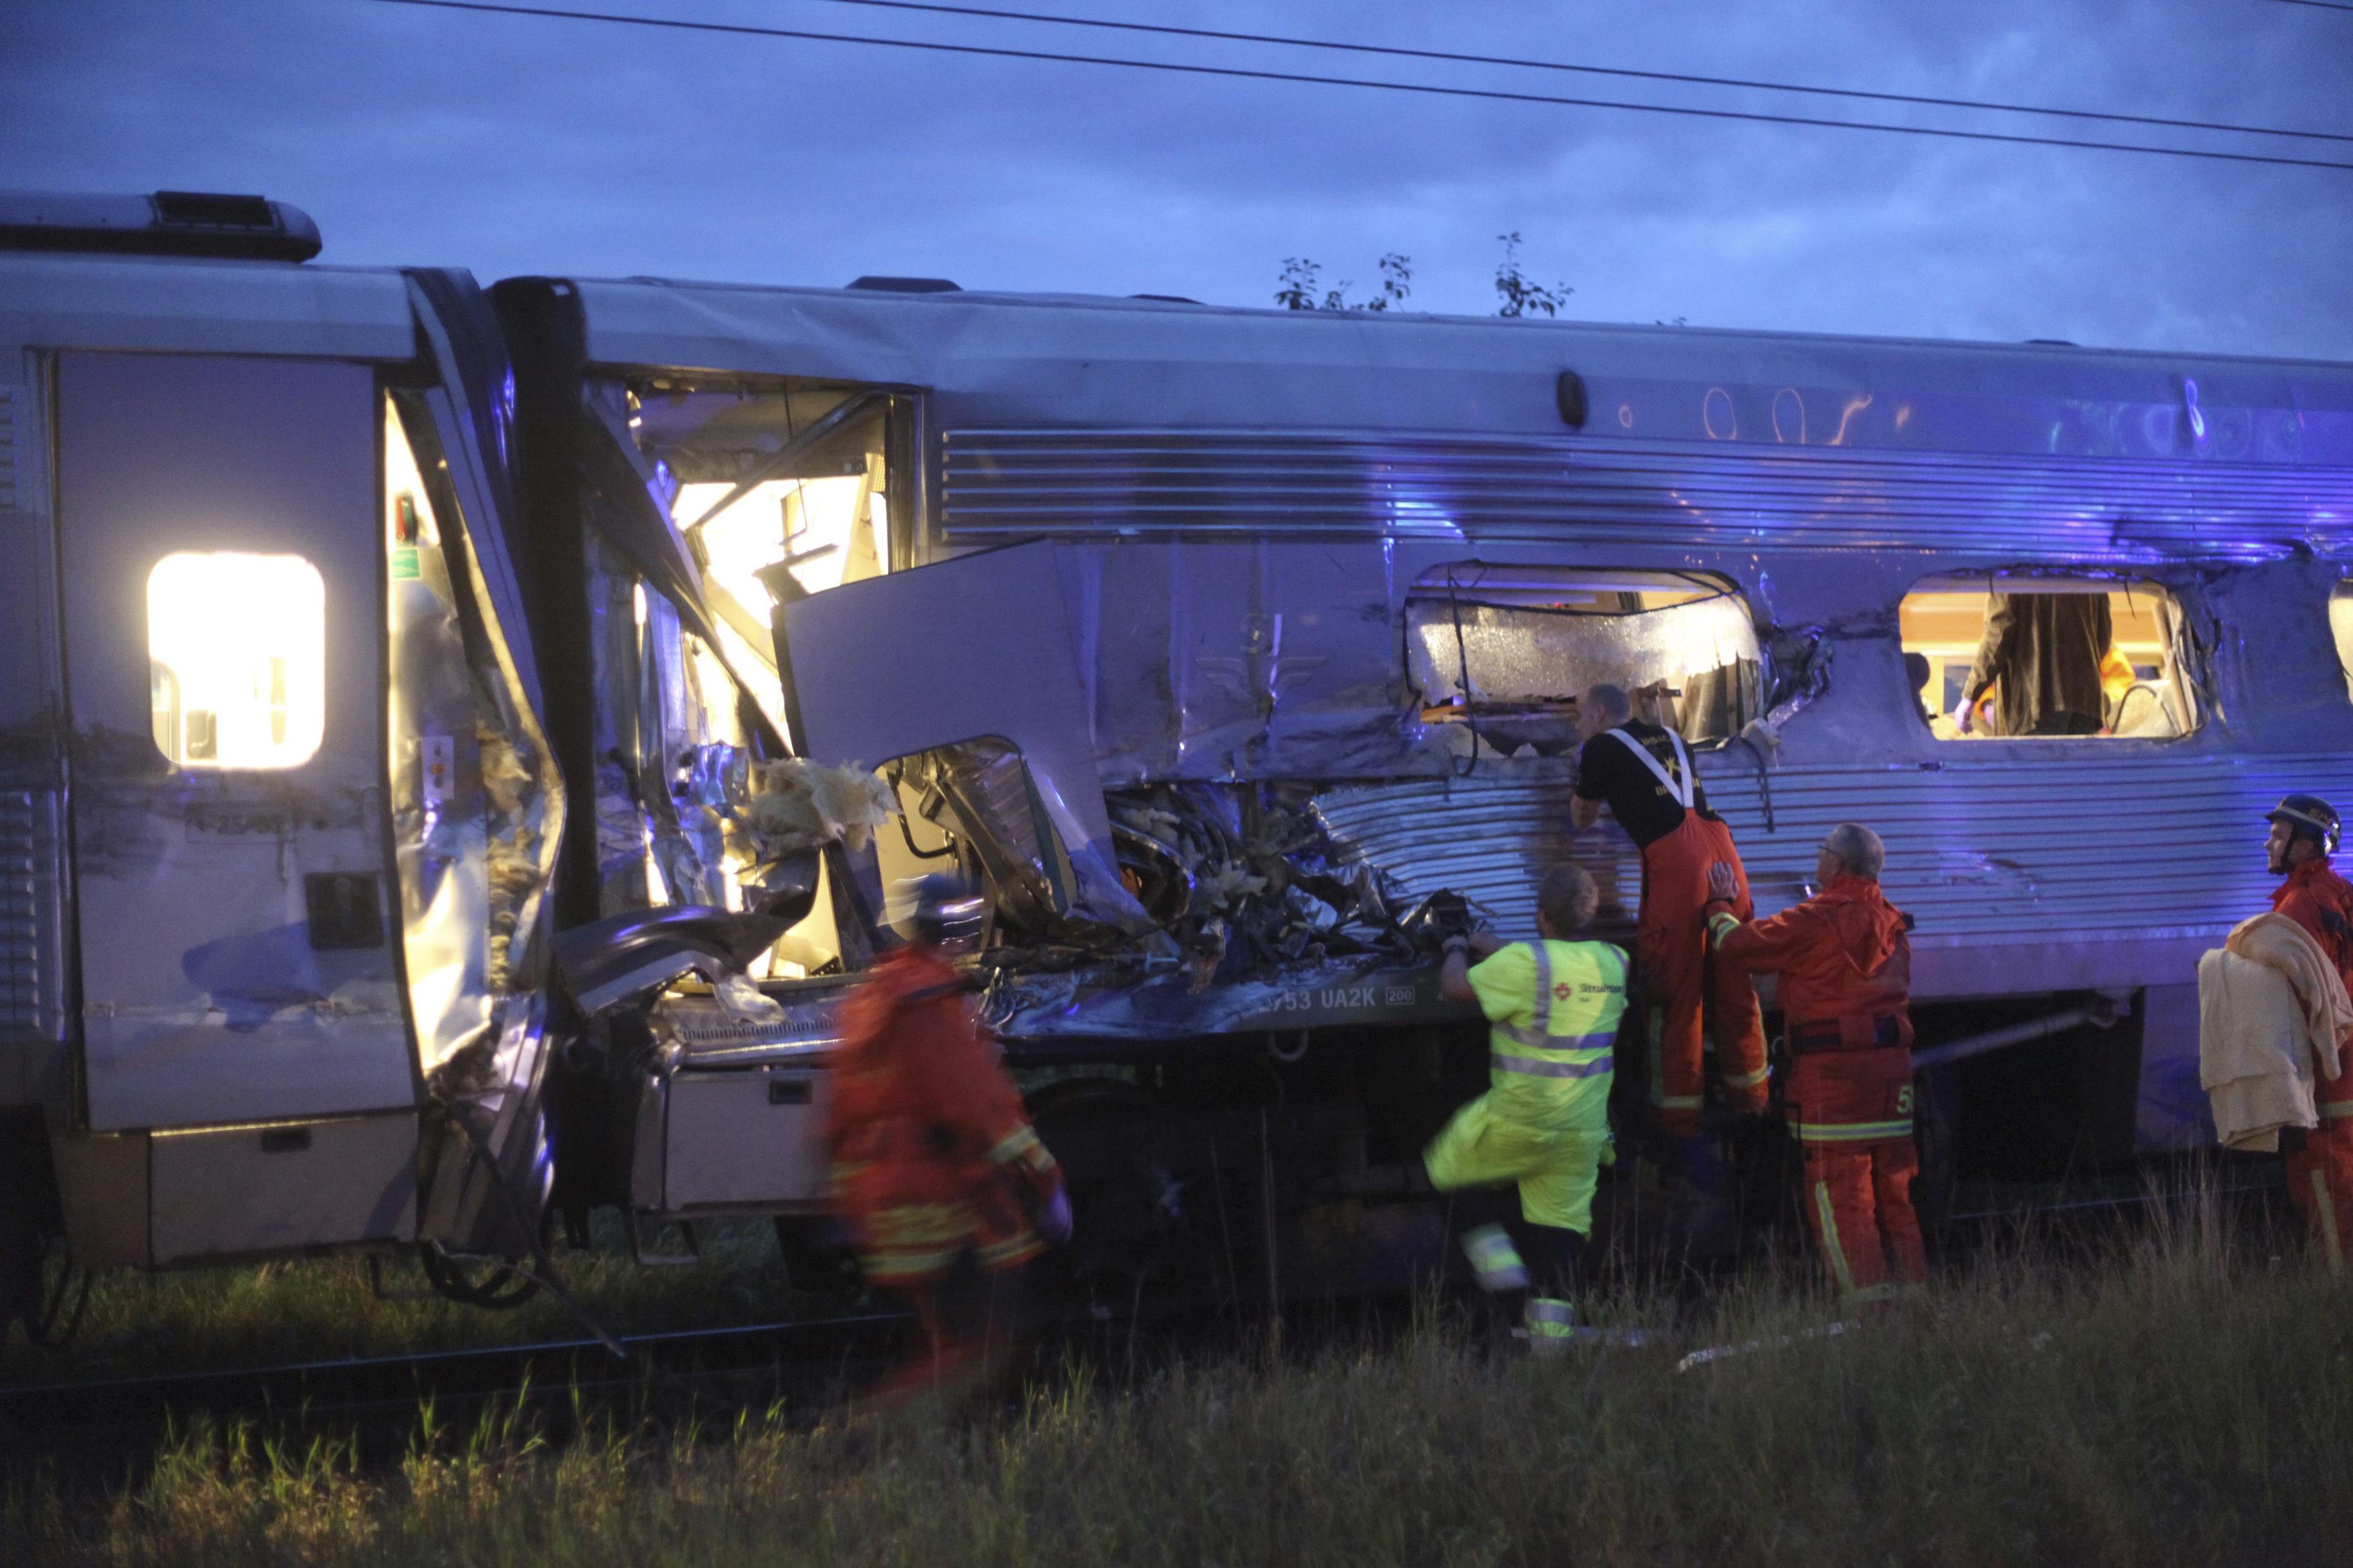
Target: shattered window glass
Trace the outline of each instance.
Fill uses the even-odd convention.
[[[2152,582],[2100,576],[1996,572],[1923,579],[1905,596],[1900,608],[1901,639],[1919,714],[1938,739],[2105,737],[2169,739],[2191,733],[2201,723],[2200,667],[2179,606],[2168,591]]]
[[[1463,563],[1434,568],[1416,582],[1407,605],[1409,672],[1422,696],[1425,723],[1465,725],[1489,749],[1504,755],[1560,755],[1574,752],[1576,698],[1597,682],[1622,686],[1634,700],[1638,716],[1677,728],[1694,744],[1728,740],[1760,711],[1759,646],[1752,612],[1732,584],[1710,574]]]

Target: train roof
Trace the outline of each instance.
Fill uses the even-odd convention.
[[[583,304],[592,363],[891,384],[931,390],[943,423],[955,426],[1411,430],[1497,437],[1567,436],[1560,373],[1573,372],[1584,396],[1584,434],[1612,438],[2121,458],[2329,467],[2353,464],[2353,363],[2144,351],[1417,314],[1304,312],[1081,295],[745,286],[634,279],[564,280]]]
[[[52,348],[311,356],[401,362],[416,357],[417,341],[407,281],[399,268],[323,267],[288,261],[0,250],[0,341]]]

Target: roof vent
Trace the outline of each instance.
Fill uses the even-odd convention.
[[[920,294],[940,293],[962,291],[959,285],[953,281],[943,279],[869,275],[860,277],[848,285],[850,289]]]
[[[148,196],[0,191],[0,249],[150,254],[303,262],[318,254],[322,244],[316,224],[300,209],[257,195],[166,191]]]

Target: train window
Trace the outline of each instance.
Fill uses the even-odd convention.
[[[2190,732],[2201,723],[2195,668],[2179,610],[2166,589],[2144,580],[2000,572],[1923,579],[1901,601],[1900,636],[1920,713],[1938,739],[2109,737],[2169,740]]]
[[[2353,697],[2353,579],[2338,582],[2332,590],[2329,605],[2329,620],[2342,671],[2347,681],[2349,697]]]
[[[317,752],[323,736],[325,679],[325,588],[320,571],[297,555],[182,552],[166,555],[151,570],[146,585],[153,733],[158,749],[176,767],[216,769],[282,769],[299,766]]]
[[[1466,722],[1482,743],[1505,754],[1555,755],[1575,751],[1575,699],[1599,681],[1621,686],[1633,696],[1639,716],[1677,727],[1694,744],[1727,741],[1760,711],[1759,646],[1752,614],[1733,584],[1714,575],[1658,571],[1546,567],[1463,562],[1433,568],[1414,583],[1407,605],[1409,668],[1422,695],[1425,722]]]

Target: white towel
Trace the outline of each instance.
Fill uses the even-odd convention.
[[[2205,952],[2199,964],[2200,1082],[2210,1095],[2219,1141],[2227,1148],[2275,1152],[2282,1127],[2313,1128],[2318,1121],[2313,1096],[2313,1049],[2306,1008],[2285,973],[2225,949]]]

